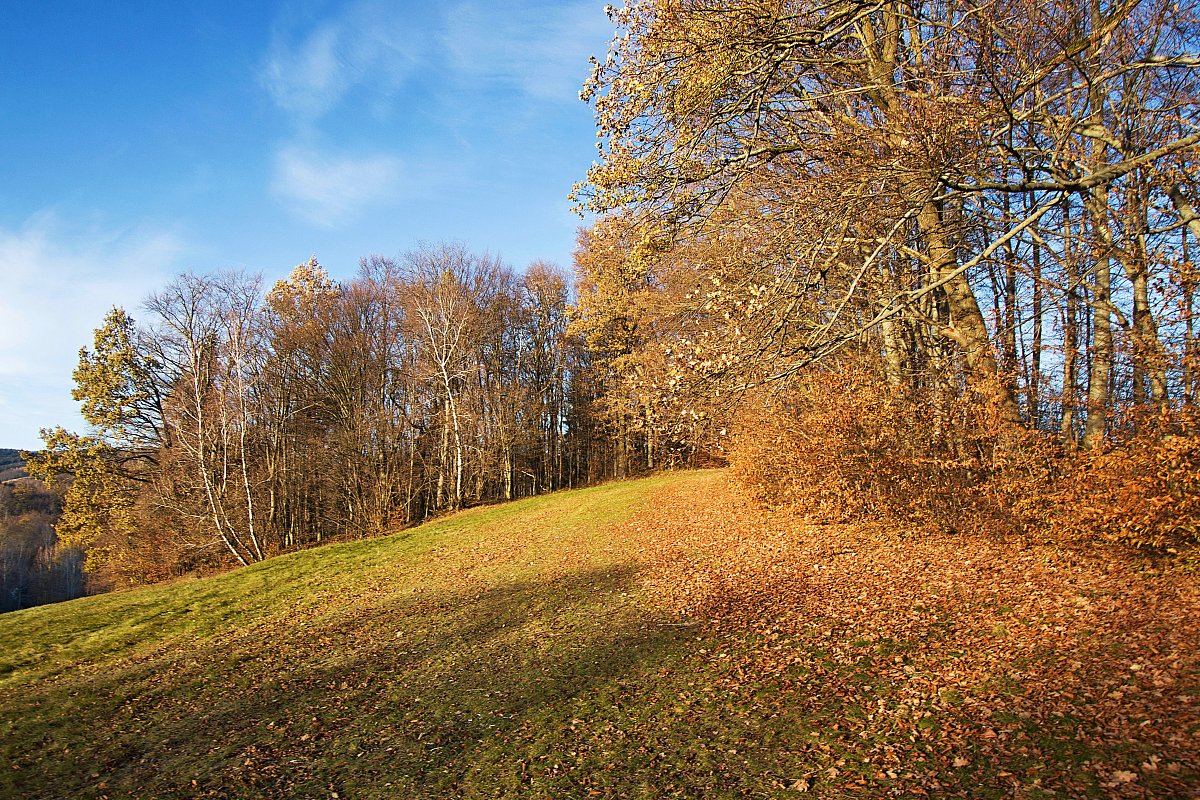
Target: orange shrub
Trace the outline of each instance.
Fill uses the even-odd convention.
[[[1080,455],[1070,474],[1063,481],[1056,509],[1055,528],[1061,531],[1073,531],[1107,541],[1144,549],[1167,550],[1200,543],[1200,440],[1194,436],[1174,434],[1159,436],[1145,434],[1103,452]]]
[[[892,388],[867,371],[810,375],[801,386],[747,397],[737,416],[729,449],[730,462],[743,484],[765,505],[794,507],[827,522],[878,517],[948,532],[1021,533],[1060,542],[1108,542],[1156,551],[1200,544],[1200,439],[1181,423],[1161,424],[1099,453],[1066,452],[1052,436],[1004,426],[985,386],[938,403],[931,394]]]
[[[935,406],[928,397],[916,396],[912,390],[895,389],[865,370],[849,369],[838,374],[818,373],[788,391],[749,397],[739,413],[732,440],[730,461],[743,482],[766,504],[797,506],[830,521],[881,515],[948,531],[979,526],[1012,526],[1013,520],[989,483],[999,453],[1000,425],[989,404],[975,393]]]

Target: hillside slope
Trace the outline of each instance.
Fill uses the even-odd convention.
[[[20,451],[12,449],[0,448],[0,481],[12,480],[24,477],[26,476],[24,460],[20,457]]]
[[[912,535],[870,527],[823,526],[747,508],[721,472],[700,472],[619,483],[466,512],[395,536],[299,553],[228,574],[12,613],[0,618],[0,764],[0,797],[617,797],[1070,796],[1189,797],[1199,789],[1198,601],[1194,576],[1124,560],[1059,552],[1047,546]]]

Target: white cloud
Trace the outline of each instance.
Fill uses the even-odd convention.
[[[601,3],[587,2],[512,5],[466,0],[451,7],[446,13],[447,27],[445,46],[455,69],[472,82],[517,89],[536,99],[577,103],[580,89],[589,72],[587,55],[604,56],[613,30]]]
[[[400,191],[403,168],[400,158],[383,153],[361,156],[325,154],[310,148],[286,146],[276,154],[272,191],[308,222],[321,228],[333,228],[352,221],[370,206],[394,200]]]
[[[51,212],[31,216],[20,229],[0,229],[0,447],[30,447],[36,445],[36,429],[60,424],[78,429],[83,426],[70,397],[72,371],[80,348],[91,344],[91,335],[112,305],[125,306],[134,314],[145,294],[162,285],[179,267],[184,244],[173,231],[137,227],[109,229],[96,225],[68,225]]]
[[[278,106],[306,123],[315,121],[337,106],[346,94],[357,87],[366,86],[379,93],[390,94],[398,90],[420,59],[423,46],[421,37],[413,35],[404,23],[402,12],[396,4],[374,0],[364,0],[347,6],[337,15],[307,27],[302,20],[282,18],[277,22],[269,51],[260,68],[259,79]]]

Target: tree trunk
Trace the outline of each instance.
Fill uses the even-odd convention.
[[[1077,444],[1077,424],[1075,414],[1078,397],[1078,365],[1080,333],[1079,328],[1079,295],[1081,278],[1076,261],[1076,248],[1073,238],[1070,198],[1066,195],[1063,199],[1063,224],[1066,243],[1064,253],[1067,289],[1064,326],[1064,351],[1063,386],[1061,404],[1061,433],[1064,446],[1073,447]]]
[[[1139,190],[1143,186],[1139,180],[1137,188],[1131,189],[1131,199],[1128,203],[1129,229],[1134,233],[1129,252],[1122,260],[1133,289],[1133,316],[1131,333],[1134,345],[1135,385],[1135,399],[1140,403],[1148,399],[1157,408],[1162,409],[1167,401],[1167,386],[1165,357],[1149,298],[1149,258],[1146,245],[1146,233],[1149,227],[1146,215],[1146,199]]]
[[[1033,245],[1032,258],[1032,308],[1033,322],[1028,389],[1028,400],[1029,418],[1034,429],[1039,429],[1040,413],[1040,403],[1041,365],[1043,342],[1043,289],[1041,281],[1041,245],[1036,240]]]
[[[1114,358],[1111,306],[1111,260],[1112,238],[1107,219],[1107,189],[1097,189],[1090,194],[1087,201],[1098,248],[1094,270],[1094,291],[1092,301],[1093,332],[1088,384],[1087,415],[1082,446],[1086,449],[1097,449],[1102,445],[1106,435]]]
[[[1001,379],[984,318],[965,274],[954,274],[958,265],[956,255],[942,217],[942,209],[933,201],[927,201],[917,216],[919,226],[926,243],[932,277],[936,280],[948,279],[944,286],[946,300],[950,311],[950,323],[941,333],[954,341],[960,346],[969,374],[967,378],[976,384],[990,384],[989,391],[993,392],[1003,420],[1014,425],[1021,425],[1020,413],[1010,383]]]

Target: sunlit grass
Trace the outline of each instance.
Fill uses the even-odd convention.
[[[670,657],[683,635],[681,629],[656,625],[640,604],[630,554],[611,539],[621,523],[644,506],[656,486],[675,477],[597,487],[467,512],[386,538],[336,545],[279,558],[213,578],[184,581],[19,612],[0,617],[0,754],[12,768],[0,775],[0,794],[17,796],[218,794],[233,795],[352,793],[455,793],[486,769],[491,781],[519,783],[523,769],[511,739],[533,721],[547,729],[534,749],[552,749],[582,697],[621,694],[614,686],[641,665]]]

